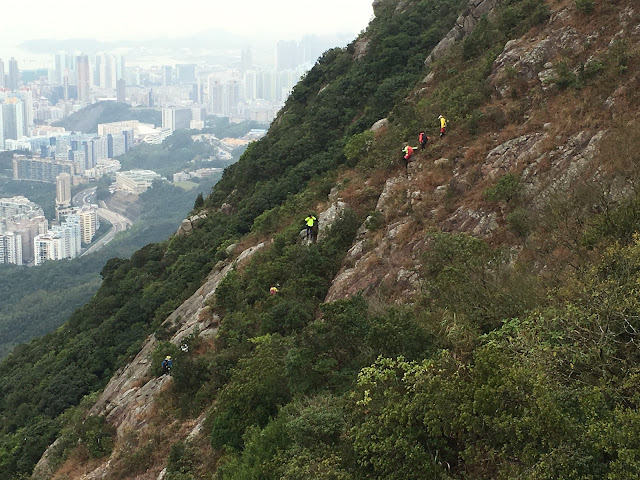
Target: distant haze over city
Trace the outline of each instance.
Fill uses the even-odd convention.
[[[273,2],[246,0],[242,2],[203,2],[199,0],[184,0],[180,2],[114,0],[98,12],[78,8],[74,0],[53,1],[35,0],[29,3],[29,10],[37,13],[29,18],[28,29],[23,22],[6,22],[0,33],[0,58],[14,56],[21,61],[58,50],[90,52],[151,43],[157,46],[176,45],[187,49],[193,44],[214,49],[227,48],[258,47],[259,43],[299,38],[306,35],[326,35],[341,34],[353,37],[366,27],[372,16],[372,0],[325,0],[321,2],[306,0],[280,0]],[[24,15],[23,7],[11,4],[2,8],[5,18]]]

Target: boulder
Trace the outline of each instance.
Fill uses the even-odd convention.
[[[228,216],[229,215],[232,213],[233,209],[232,205],[229,205],[231,204],[225,202],[225,203],[222,204],[220,208],[221,213]]]
[[[375,132],[382,129],[387,127],[389,124],[388,118],[384,118],[377,121],[371,126],[370,131]]]

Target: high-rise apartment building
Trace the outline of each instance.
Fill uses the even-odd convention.
[[[14,232],[7,232],[3,234],[0,234],[0,264],[12,264],[23,265],[22,244],[21,234]]]
[[[102,58],[100,74],[100,87],[106,89],[114,89],[116,84],[116,69],[117,71],[116,62],[114,56],[109,54],[104,54]]]
[[[34,254],[35,266],[40,265],[49,260],[58,260],[66,258],[62,256],[63,250],[63,243],[58,232],[51,231],[44,234],[37,235],[34,240]]]
[[[57,176],[62,173],[66,172],[70,175],[74,175],[74,168],[72,163],[67,160],[54,160],[50,158],[41,158],[34,155],[32,159],[22,155],[14,155],[13,160],[13,180],[25,180],[38,181],[48,183],[54,183]]]
[[[99,87],[101,84],[101,74],[102,62],[102,58],[101,54],[97,54],[95,58],[94,72],[93,79],[93,83],[94,85]]]
[[[123,154],[126,153],[126,147],[125,136],[121,133],[119,134],[107,134],[108,146],[108,158],[114,158]]]
[[[248,49],[243,49],[241,55],[241,72],[244,73],[249,70],[252,69],[253,65],[253,61],[252,52],[250,48],[246,48]]]
[[[38,216],[28,217],[22,215],[6,221],[6,232],[11,232],[19,234],[21,238],[21,243],[22,259],[24,263],[28,263],[34,261],[34,238],[39,234],[46,233],[48,224],[46,219],[43,215]]]
[[[9,66],[8,71],[7,82],[5,86],[10,90],[14,91],[18,89],[20,75],[17,61],[13,56],[8,63]]]
[[[62,258],[76,258],[81,252],[81,244],[82,240],[81,229],[81,224],[80,217],[75,214],[67,215],[65,222],[58,226],[53,226],[51,230],[58,233],[62,240],[63,251],[62,254]]]
[[[94,167],[95,165],[93,161],[93,145],[91,140],[87,141],[83,141],[82,144],[85,156],[85,169],[90,169]]]
[[[34,115],[33,96],[33,92],[30,90],[22,90],[18,93],[22,101],[23,109],[23,115],[24,129],[25,135],[30,136],[34,125]]]
[[[100,137],[97,137],[91,140],[92,146],[92,163],[91,167],[95,166],[98,162],[100,160],[109,158],[108,151],[108,139],[105,135]]]
[[[120,103],[125,103],[126,101],[126,82],[124,78],[120,78],[117,82],[117,102]]]
[[[4,149],[5,148],[4,127],[3,128],[4,122],[4,118],[2,105],[0,103],[0,149]]]
[[[88,103],[89,101],[90,78],[89,63],[88,55],[81,55],[76,57],[77,86],[78,96],[78,100],[82,102]]]
[[[97,211],[97,207],[84,206],[77,214],[80,220],[82,243],[85,244],[90,244],[100,226]]]
[[[52,80],[52,84],[57,85],[62,85],[65,73],[65,64],[66,56],[65,52],[58,52],[55,56],[55,67],[53,76]]]
[[[71,176],[67,173],[62,173],[56,177],[56,207],[58,208],[62,207],[63,208],[69,207],[71,203]]]
[[[24,107],[22,101],[16,97],[8,97],[2,105],[2,117],[3,134],[4,140],[11,139],[17,140],[25,136]]]
[[[173,107],[169,108],[163,108],[162,113],[162,129],[169,129],[173,131],[181,129],[188,129],[192,116],[191,118],[192,113],[191,108],[178,108]]]
[[[0,88],[4,88],[5,86],[5,72],[4,63],[2,59],[0,57]]]
[[[172,66],[168,65],[164,65],[166,66],[162,66],[162,85],[165,86],[170,86],[173,84],[172,79]]]

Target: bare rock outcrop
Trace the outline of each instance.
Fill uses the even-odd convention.
[[[365,56],[368,50],[370,39],[365,36],[361,36],[354,44],[354,49],[353,56],[354,60],[358,60],[364,56]]]
[[[207,216],[207,211],[202,213],[198,214],[183,220],[181,224],[176,233],[177,236],[187,235],[191,232],[196,224],[201,220],[205,219]]]
[[[327,235],[330,228],[331,228],[344,212],[347,207],[346,203],[339,199],[337,199],[331,203],[328,208],[321,212],[318,216],[318,234],[317,241],[323,240]],[[310,244],[312,240],[306,238],[306,228],[300,231],[299,236],[302,240]],[[337,190],[331,194],[330,192],[330,198],[337,198]]]
[[[584,49],[584,44],[587,39],[579,35],[573,27],[567,26],[552,31],[547,35],[531,39],[524,37],[507,42],[502,52],[494,61],[489,81],[499,95],[504,97],[509,87],[509,78],[515,75],[527,81],[538,79],[544,86],[548,85],[549,81],[556,74],[551,63],[559,54],[566,54],[579,55]]]
[[[448,231],[465,232],[475,236],[483,237],[487,237],[498,228],[497,217],[497,213],[483,209],[476,210],[462,206],[455,211],[455,213],[440,224],[442,231]]]
[[[145,427],[153,403],[152,399],[171,381],[171,377],[164,375],[160,377],[150,377],[151,366],[150,361],[151,354],[158,342],[153,334],[148,337],[143,346],[132,362],[116,372],[96,402],[90,410],[88,414],[104,416],[109,423],[116,427],[118,437],[122,438],[125,432]],[[186,337],[197,332],[201,336],[213,335],[217,330],[217,317],[209,312],[207,301],[227,274],[234,268],[246,262],[257,252],[266,246],[266,241],[245,250],[234,260],[218,263],[209,275],[205,283],[163,322],[164,326],[171,327],[174,331],[170,341],[176,345],[180,345]],[[56,445],[60,442],[56,440],[45,452],[34,471],[39,473],[33,479],[45,479],[51,476],[50,458],[55,456]],[[104,464],[83,478],[87,479],[102,478],[107,472]]]
[[[590,174],[589,169],[592,165],[600,141],[606,132],[601,130],[595,133],[587,131],[581,131],[570,137],[565,143],[541,155],[524,170],[522,175],[523,187],[523,193],[533,201],[535,205],[544,204],[551,195],[565,191],[578,182],[582,181],[585,174]]]
[[[387,118],[384,118],[377,121],[371,126],[370,131],[375,132],[376,132],[385,128],[389,126],[389,122]]]
[[[481,169],[483,176],[494,179],[511,171],[517,170],[519,166],[527,165],[531,160],[536,158],[539,154],[539,150],[544,137],[542,133],[534,133],[520,136],[509,140],[491,150],[487,155]]]
[[[424,62],[427,66],[444,56],[455,43],[466,35],[472,32],[474,28],[483,16],[489,14],[502,0],[471,0],[466,9],[457,19],[454,26],[440,42],[434,48]]]

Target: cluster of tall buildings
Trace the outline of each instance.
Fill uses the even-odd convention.
[[[16,140],[30,136],[34,126],[34,114],[33,99],[30,91],[21,91],[7,94],[6,92],[0,92],[0,149],[4,149],[6,140]]]
[[[13,155],[13,179],[53,183],[59,174],[66,173],[70,175],[74,185],[85,181],[82,177],[95,178],[91,171],[107,160],[124,154],[134,147],[134,130],[128,122],[118,122],[119,125],[107,124],[101,124],[99,129],[104,135],[81,134],[67,132],[56,136],[48,137],[33,137],[14,143],[9,143],[13,150],[27,150],[33,153],[29,155]]]
[[[50,226],[40,207],[21,196],[0,199],[0,264],[13,264],[20,265],[33,263],[37,266],[47,260],[75,259],[81,252],[82,245],[91,243],[99,227],[97,206],[85,206],[81,208],[70,208],[70,186],[61,180],[56,199],[67,205],[65,216],[60,218],[59,224]]]
[[[21,71],[15,57],[6,62],[0,59],[0,101],[1,107],[0,149],[10,149],[3,142],[32,136],[39,125],[49,125],[77,111],[87,105],[100,100],[112,100],[132,105],[157,108],[179,107],[204,109],[206,115],[229,116],[232,121],[253,120],[268,123],[274,118],[294,86],[325,50],[345,42],[347,38],[307,36],[298,41],[280,41],[267,61],[255,62],[251,49],[225,53],[227,59],[214,63],[184,63],[148,65],[126,63],[124,55],[107,52],[94,54],[57,52],[48,68]]]
[[[9,263],[19,265],[33,261],[33,241],[36,236],[47,231],[48,223],[41,208],[24,197],[18,196],[9,198],[0,198],[0,264]]]

